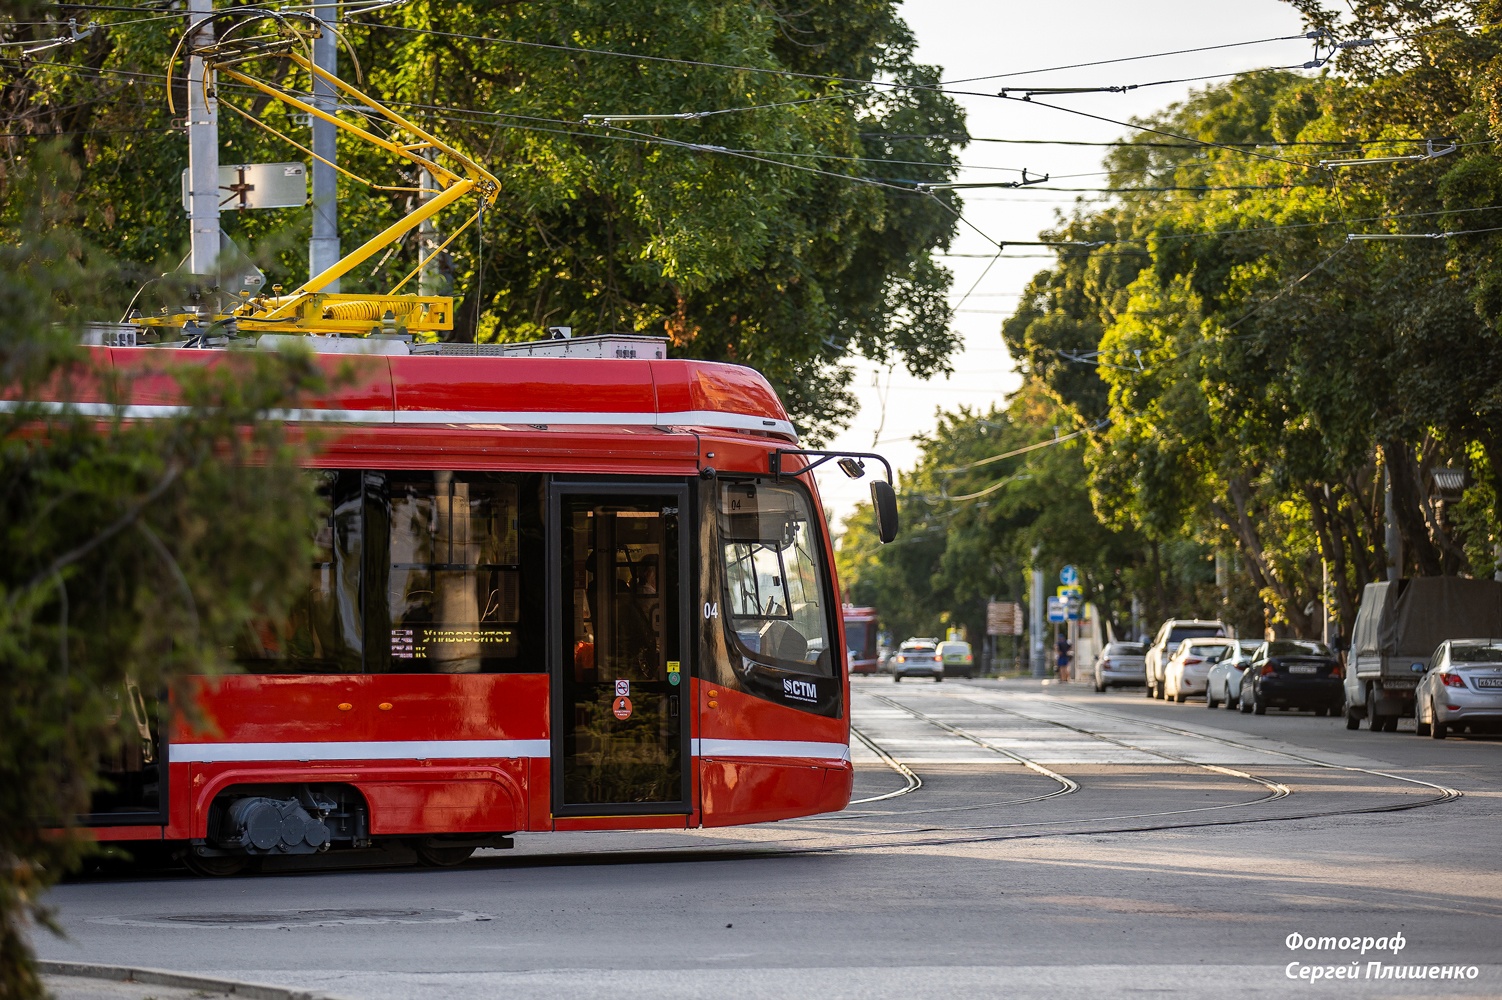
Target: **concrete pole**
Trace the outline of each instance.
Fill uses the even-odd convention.
[[[1387,554],[1387,580],[1394,581],[1401,579],[1403,562],[1402,540],[1397,521],[1392,476],[1389,468],[1384,467],[1385,488],[1384,497],[1385,543]]]
[[[1043,677],[1047,675],[1044,633],[1045,623],[1045,600],[1043,571],[1036,566],[1040,555],[1040,548],[1034,547],[1032,554],[1033,567],[1032,572],[1030,628],[1032,676]]]
[[[1328,646],[1330,642],[1330,627],[1331,623],[1330,606],[1330,581],[1328,561],[1322,556],[1321,562],[1322,572],[1322,586],[1320,602],[1320,611],[1322,619],[1322,631],[1321,640]]]
[[[419,276],[419,294],[426,296],[434,296],[447,294],[439,267],[441,254],[423,266]],[[435,220],[431,217],[423,220],[419,226],[419,260],[425,259],[437,248],[441,241],[438,237]],[[425,203],[435,195],[437,186],[433,176],[426,170],[420,170],[420,202]]]
[[[316,157],[311,165],[313,207],[312,230],[309,247],[310,276],[322,273],[341,258],[337,205],[337,172],[331,164],[337,162],[336,143],[337,127],[314,116],[312,123],[312,149]],[[315,65],[331,74],[337,74],[337,43],[332,30],[339,16],[339,2],[314,6],[311,13],[329,24],[314,41],[313,60]],[[337,94],[329,84],[314,77],[310,104],[332,114],[337,108]],[[341,288],[337,277],[321,290],[336,294]]]
[[[188,66],[188,84],[190,270],[192,274],[213,276],[212,284],[217,285],[217,260],[220,250],[219,207],[220,203],[217,116],[217,103],[205,95],[205,62],[198,55],[190,55]],[[213,12],[213,0],[188,0],[188,21],[190,28]],[[214,37],[213,25],[205,22],[190,41],[192,48],[212,44]]]

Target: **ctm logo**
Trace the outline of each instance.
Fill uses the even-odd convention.
[[[813,682],[804,680],[784,679],[782,683],[785,696],[804,701],[816,701],[818,696],[817,687]]]

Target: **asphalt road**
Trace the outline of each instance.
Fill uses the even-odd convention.
[[[1345,730],[1343,720],[1272,711],[1264,718],[1149,701],[1131,690],[1103,694],[1024,681],[908,682],[862,678],[856,684],[858,803],[834,816],[713,832],[519,835],[515,851],[483,853],[455,871],[386,867],[200,880],[179,872],[117,872],[71,881],[52,894],[69,940],[38,936],[37,949],[46,958],[160,967],[317,990],[361,1000],[424,998],[864,998],[1063,997],[1502,996],[1502,738],[1431,739]],[[1371,979],[1371,962],[1427,973],[1474,967],[1475,979]],[[1360,979],[1313,983],[1295,978],[1303,967],[1352,969]],[[1336,939],[1291,951],[1290,934]],[[1363,938],[1386,939],[1387,951],[1361,950]]]

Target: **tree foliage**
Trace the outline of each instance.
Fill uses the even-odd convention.
[[[1383,486],[1392,481],[1406,574],[1490,573],[1495,565],[1497,380],[1502,374],[1502,343],[1493,296],[1498,242],[1486,229],[1502,224],[1489,102],[1497,53],[1494,33],[1463,26],[1485,22],[1483,4],[1357,4],[1357,17],[1343,21],[1304,3],[1306,14],[1341,37],[1409,34],[1387,46],[1358,48],[1335,75],[1254,74],[1208,90],[1143,124],[1221,148],[1209,149],[1144,133],[1109,159],[1113,187],[1139,188],[1105,209],[1083,206],[1054,234],[1063,239],[1108,241],[1102,252],[1069,256],[1038,277],[1002,333],[1027,371],[1083,423],[1103,422],[1088,456],[1096,510],[1108,523],[1137,528],[1155,539],[1185,533],[1210,547],[1234,552],[1274,623],[1308,635],[1319,628],[1309,609],[1325,598],[1348,630],[1364,583],[1384,577]],[[1450,136],[1465,144],[1447,157],[1326,169],[1317,160],[1422,154],[1426,138]],[[1347,234],[1390,234],[1459,233],[1454,237],[1347,242]],[[1468,491],[1452,496],[1436,485],[1435,471],[1462,471]],[[1331,593],[1323,594],[1322,563],[1330,568]]]
[[[1115,529],[1093,515],[1086,465],[1087,438],[1072,432],[1071,414],[1030,382],[1002,409],[981,413],[965,410],[943,416],[933,436],[923,439],[920,466],[903,475],[900,494],[902,534],[886,547],[877,542],[872,513],[865,505],[847,520],[838,557],[841,578],[855,603],[877,607],[884,625],[899,636],[941,634],[945,627],[963,625],[971,637],[984,635],[985,608],[989,600],[1029,601],[1026,572],[1037,567],[1051,580],[1064,564],[1079,567],[1087,599],[1096,604],[1121,635],[1131,631],[1131,598],[1144,598],[1147,612],[1205,602],[1203,588],[1210,577],[1206,551],[1183,538],[1155,546],[1133,527]]]
[[[1205,89],[1149,118],[1106,158],[1110,186],[1123,192],[1107,202],[1081,202],[1044,237],[1061,243],[1056,264],[1035,277],[1001,334],[1027,381],[1021,400],[1042,392],[1059,408],[1053,421],[1084,434],[1078,482],[1088,486],[1088,512],[1124,549],[1107,557],[1111,566],[1169,565],[1183,586],[1152,593],[1153,574],[1136,577],[1132,593],[1159,614],[1213,611],[1254,633],[1266,626],[1318,636],[1321,602],[1348,634],[1364,584],[1386,577],[1385,492],[1390,482],[1404,575],[1490,574],[1498,569],[1502,529],[1498,404],[1502,373],[1502,163],[1493,150],[1502,133],[1502,43],[1497,2],[1360,2],[1334,9],[1315,0],[1295,0],[1310,22],[1338,39],[1382,38],[1382,44],[1353,46],[1320,75],[1260,71]],[[1000,552],[1011,542],[997,524],[966,538],[959,514],[947,542],[925,565],[956,565],[965,546]],[[929,447],[924,466],[940,459],[949,440],[977,436],[986,419],[958,413]],[[1212,553],[1221,571],[1215,588],[1195,572]],[[895,575],[852,564],[865,580]],[[1376,161],[1324,168],[1321,159]],[[1015,490],[1045,492],[1041,482],[1007,486]],[[1394,238],[1349,241],[1348,234]]]
[[[526,340],[562,324],[581,334],[618,331],[667,335],[677,356],[741,362],[763,370],[782,393],[800,428],[817,440],[851,415],[849,358],[901,362],[918,375],[944,371],[958,343],[945,297],[951,276],[935,256],[954,236],[957,201],[915,193],[910,182],[952,180],[964,119],[955,104],[934,88],[939,70],[913,62],[914,41],[889,0],[771,4],[578,0],[560,5],[412,0],[342,26],[341,70],[391,106],[479,157],[502,181],[501,198],[484,219],[480,239],[464,236],[449,249],[459,339]],[[178,266],[188,239],[175,179],[186,164],[186,144],[167,116],[164,72],[182,26],[99,8],[87,15],[102,27],[92,37],[29,60],[0,59],[10,75],[0,94],[12,165],[24,159],[33,135],[62,135],[79,170],[75,189],[91,230],[117,257],[143,266],[135,281]],[[222,162],[298,159],[302,154],[258,128],[250,117],[306,144],[306,130],[279,105],[224,82],[220,87]],[[273,280],[295,285],[304,275],[307,211],[226,214],[225,229],[256,253]],[[339,209],[344,247],[365,241],[411,207],[411,193],[375,191],[341,176]],[[416,235],[344,280],[344,290],[388,288],[420,259]],[[340,164],[361,177],[410,186],[385,153],[341,138]],[[583,125],[583,114],[700,114],[691,120]],[[457,227],[475,208],[461,204],[439,218],[440,232]],[[61,29],[45,25],[7,29],[12,35],[42,38]],[[894,144],[893,133],[950,137]],[[265,60],[257,69],[275,77],[287,67]]]
[[[306,358],[250,352],[236,364],[202,367],[178,376],[187,411],[179,417],[140,423],[25,402],[74,384],[99,386],[111,399],[125,399],[129,387],[114,370],[78,346],[78,323],[97,314],[96,290],[116,279],[113,264],[78,236],[65,185],[54,184],[57,160],[41,150],[12,182],[0,218],[0,306],[9,321],[0,349],[0,384],[9,403],[0,413],[0,521],[5,557],[0,571],[0,814],[0,996],[22,998],[44,996],[31,963],[28,924],[50,925],[43,892],[91,850],[74,823],[103,785],[100,762],[143,744],[131,710],[131,691],[141,691],[143,704],[179,687],[185,675],[231,669],[228,651],[251,619],[282,615],[308,565],[312,488],[297,471],[301,450],[285,441],[279,425],[258,418],[319,383]]]

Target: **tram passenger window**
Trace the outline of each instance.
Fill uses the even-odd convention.
[[[515,481],[486,473],[406,472],[386,475],[390,546],[389,569],[385,585],[390,634],[389,660],[373,661],[373,669],[418,673],[467,673],[502,670],[518,656],[521,613],[521,571],[519,551],[518,487]]]
[[[808,496],[795,486],[723,481],[720,488],[719,523],[725,576],[727,620],[732,638],[742,654],[754,660],[795,671],[833,677],[831,630],[823,566],[823,550]]]
[[[281,622],[261,619],[248,626],[236,649],[236,658],[252,673],[359,673],[362,668],[362,621],[360,597],[360,570],[363,528],[359,472],[323,470],[314,473],[319,504],[311,529],[314,551],[307,587],[295,600],[287,618]]]

